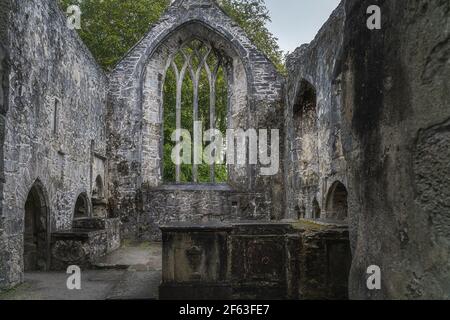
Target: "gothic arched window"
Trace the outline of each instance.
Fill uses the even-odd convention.
[[[225,139],[227,126],[227,81],[224,69],[224,60],[221,54],[210,45],[204,42],[195,39],[184,45],[173,55],[169,59],[167,63],[167,70],[164,78],[163,103],[164,144],[163,149],[163,177],[165,182],[188,183],[215,183],[227,181],[227,169],[222,155],[213,147],[211,142],[222,143],[225,141],[219,141],[216,135],[212,137],[208,134],[208,130],[218,130]],[[177,144],[190,139],[191,148],[177,152],[175,148]],[[214,161],[205,161],[205,155],[210,155]],[[181,134],[177,129],[184,130]]]

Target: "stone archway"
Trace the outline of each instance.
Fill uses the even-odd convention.
[[[343,221],[347,220],[348,216],[348,206],[347,199],[348,193],[346,187],[340,181],[336,181],[331,187],[328,193],[326,204],[326,220],[336,220]]]
[[[308,203],[308,212],[307,217],[313,219],[320,219],[320,207],[315,199],[318,192],[319,180],[319,147],[317,103],[317,91],[314,85],[309,81],[305,79],[301,79],[297,86],[295,98],[292,105],[292,122],[293,120],[292,142],[293,154],[295,159],[293,169],[298,179],[298,196]],[[311,198],[315,200],[311,202]]]
[[[85,218],[89,217],[89,207],[90,209],[88,198],[86,193],[81,193],[78,197],[76,201],[74,211],[73,218],[76,219]]]
[[[98,175],[95,181],[95,184],[92,193],[91,204],[92,202],[92,216],[96,218],[106,218],[108,217],[107,208],[107,204],[105,192],[103,179],[102,179],[101,175]]]
[[[314,198],[312,205],[312,218],[316,220],[319,220],[321,217],[321,210],[318,202],[316,198]]]
[[[104,197],[104,184],[101,175],[98,175],[95,181],[95,185],[93,190],[92,193],[92,198],[101,199],[105,198]]]
[[[23,255],[25,271],[44,271],[48,269],[49,265],[48,243],[49,243],[48,221],[49,217],[48,211],[48,207],[44,191],[40,183],[36,182],[30,190],[25,203],[24,238],[24,251]]]
[[[187,54],[185,49],[195,43],[201,43],[210,52],[208,57],[220,58],[220,68],[224,78],[227,97],[225,113],[222,117],[226,124],[226,129],[245,128],[250,120],[248,112],[249,104],[248,95],[251,90],[249,83],[251,79],[247,65],[234,44],[226,37],[216,29],[201,21],[193,20],[180,25],[169,33],[165,39],[158,43],[154,52],[147,58],[141,87],[142,91],[142,132],[145,138],[142,144],[142,175],[145,183],[155,187],[164,183],[163,175],[164,141],[170,140],[169,132],[164,132],[167,121],[167,98],[164,94],[166,81],[171,72],[179,73],[179,81],[186,77],[194,88],[192,78],[195,78],[188,66],[199,64],[191,62],[184,65],[181,62],[176,71],[173,70],[174,62],[181,53]],[[249,183],[251,174],[249,166],[228,166],[228,182],[246,187]],[[205,65],[209,64],[209,76],[216,77],[218,71],[213,70],[216,65],[207,59],[199,70],[207,69]],[[182,60],[187,63],[190,59],[185,55]],[[155,151],[159,151],[158,158],[154,157]],[[194,173],[191,180],[197,181]],[[193,102],[193,110],[198,102]],[[192,98],[197,95],[193,94],[190,100],[197,100]],[[195,172],[197,168],[193,167],[191,171]],[[183,118],[177,120],[183,123]],[[208,81],[210,85],[215,81]],[[184,104],[184,100],[177,103]],[[183,80],[180,85],[183,87]],[[178,82],[174,80],[174,85]],[[217,100],[214,96],[212,100]]]

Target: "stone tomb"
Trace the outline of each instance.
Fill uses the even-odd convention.
[[[347,299],[347,281],[351,258],[347,227],[343,225],[317,223],[306,220],[300,223],[266,222],[212,223],[203,224],[177,223],[162,227],[163,241],[163,276],[160,288],[160,299],[187,299],[191,300],[222,299]]]
[[[51,237],[51,270],[64,270],[71,265],[76,265],[82,268],[91,268],[97,259],[119,248],[120,246],[120,220],[117,218],[106,219],[94,218],[83,218],[74,220],[72,229],[66,231],[54,232]]]
[[[228,247],[229,235],[232,230],[232,226],[219,223],[194,224],[190,223],[176,223],[161,227],[163,235],[163,266],[162,283],[160,287],[160,299],[180,299],[197,300],[214,298],[219,299],[226,299],[231,297],[231,287],[228,264],[229,259]]]

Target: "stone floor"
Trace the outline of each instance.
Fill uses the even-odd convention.
[[[144,242],[136,243],[125,241],[119,249],[97,262],[97,270],[82,270],[81,279],[81,290],[68,290],[66,286],[68,275],[64,272],[37,272],[25,273],[25,280],[23,284],[7,292],[0,294],[0,300],[94,300],[117,299],[123,300],[128,299],[158,299],[158,289],[161,279],[161,244]]]

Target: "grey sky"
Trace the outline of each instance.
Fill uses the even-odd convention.
[[[304,43],[308,43],[313,40],[317,32],[340,2],[340,0],[265,0],[267,8],[269,9],[272,20],[272,22],[269,26],[269,30],[279,39],[279,44],[282,50],[292,52],[299,46]]]

